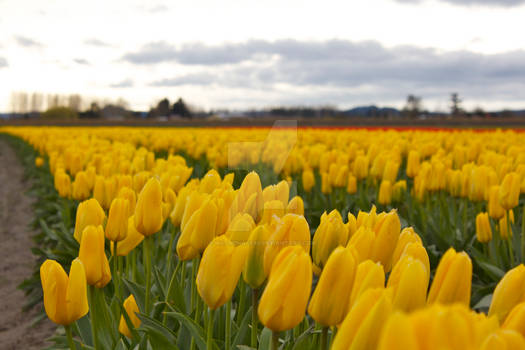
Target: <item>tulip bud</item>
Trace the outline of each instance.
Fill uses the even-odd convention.
[[[284,179],[275,185],[270,185],[263,189],[263,195],[264,203],[274,200],[278,200],[282,203],[284,208],[288,204],[289,196],[289,192],[290,192],[288,183]]]
[[[128,200],[129,208],[129,210],[128,217],[133,216],[135,211],[136,203],[136,194],[132,188],[128,187],[122,187],[119,191],[117,197],[120,198]]]
[[[38,157],[35,158],[35,166],[38,167],[42,167],[44,164],[44,160],[43,158],[38,156]]]
[[[354,248],[357,253],[356,257],[358,262],[361,262],[367,259],[370,259],[375,239],[375,235],[373,231],[367,227],[361,225],[347,243],[347,247],[350,248],[350,247]]]
[[[363,349],[376,349],[382,329],[392,311],[392,303],[388,294],[383,288],[379,289],[372,289],[365,292],[357,301],[353,306],[341,325],[334,339],[331,350],[343,350],[350,349],[354,350]]]
[[[127,234],[124,240],[120,241],[117,246],[117,256],[126,256],[136,247],[144,240],[144,236],[137,231],[134,225],[134,217],[132,216],[127,219],[128,221],[127,230]],[[113,242],[110,242],[111,250],[112,255],[113,253],[114,246]]]
[[[140,312],[137,303],[132,293],[128,298],[125,299],[123,306],[134,328],[140,327],[141,322],[136,314]],[[132,336],[131,332],[123,315],[122,315],[120,319],[119,326],[119,332],[129,338],[133,337]]]
[[[90,189],[88,183],[88,179],[86,173],[83,171],[81,171],[76,174],[75,179],[72,185],[72,197],[73,199],[81,201],[86,199],[89,198],[90,194]]]
[[[94,185],[93,194],[94,199],[96,199],[100,204],[102,208],[107,209],[106,205],[105,184],[104,179],[102,176],[96,176]]]
[[[183,216],[188,198],[190,197],[191,191],[191,187],[184,187],[180,191],[175,203],[174,207],[170,215],[170,219],[173,225],[176,227],[180,226]]]
[[[324,172],[322,173],[321,174],[321,191],[323,194],[327,194],[331,193],[332,189],[330,179],[329,173]]]
[[[204,176],[201,180],[200,185],[200,191],[203,193],[211,194],[213,191],[221,185],[221,178],[219,174],[215,169],[210,169]]]
[[[273,217],[275,216],[280,218],[281,217],[285,215],[285,207],[284,207],[282,202],[278,200],[271,200],[269,201],[264,203],[264,207],[262,215],[260,222],[261,225],[270,223]]]
[[[346,224],[345,224],[348,230],[348,236],[349,238],[353,236],[357,229],[357,221],[355,216],[350,212],[348,212],[347,216],[348,220]]]
[[[226,236],[236,245],[238,245],[247,241],[252,231],[256,226],[252,218],[249,214],[245,213],[244,214],[238,213],[231,221],[226,232]]]
[[[352,174],[351,173],[348,177],[346,190],[348,194],[355,194],[357,191],[357,178]]]
[[[370,289],[380,288],[384,288],[385,284],[385,275],[383,267],[378,263],[376,263],[371,260],[365,260],[357,266],[356,274],[350,298],[350,307],[352,307],[363,293]]]
[[[300,246],[290,246],[283,249],[276,258],[272,266],[268,281],[259,303],[258,310],[258,315],[261,323],[273,331],[278,332],[291,329],[298,325],[304,318],[307,305],[310,294],[312,281],[312,267],[311,260],[307,252]]]
[[[499,187],[500,186],[496,185],[490,187],[489,193],[488,208],[488,212],[490,217],[497,220],[502,218],[505,214],[505,210],[501,205],[499,199]]]
[[[523,336],[525,336],[525,302],[521,302],[512,308],[512,309],[506,318],[502,325],[502,328],[512,330],[519,332]]]
[[[145,236],[150,236],[157,232],[161,229],[163,224],[162,207],[162,193],[159,181],[155,178],[150,178],[139,194],[134,215],[135,219],[135,226],[138,231]]]
[[[484,212],[485,213],[479,213],[476,217],[476,236],[478,241],[482,243],[486,243],[490,241],[492,238],[492,232],[490,224],[489,219],[488,213]]]
[[[60,197],[66,198],[70,198],[72,190],[71,185],[71,180],[68,174],[67,174],[63,171],[57,171],[55,174],[55,187],[58,192]]]
[[[105,234],[107,239],[111,241],[122,241],[126,237],[128,230],[129,207],[129,203],[127,199],[117,198],[113,200],[113,201],[109,210],[108,218],[105,230]]]
[[[395,309],[399,309],[405,312],[410,312],[424,306],[429,282],[429,273],[425,265],[420,261],[406,254],[393,268],[388,280],[387,287],[393,289],[393,305]]]
[[[144,186],[150,177],[150,173],[146,171],[142,171],[137,173],[133,176],[133,188],[136,193],[140,193],[142,190]]]
[[[289,202],[286,208],[286,213],[291,213],[296,214],[302,216],[304,216],[304,203],[302,198],[298,196],[294,196]]]
[[[392,189],[391,182],[387,180],[382,180],[380,186],[378,193],[378,203],[383,205],[387,205],[391,203],[392,199]]]
[[[315,180],[314,173],[309,169],[305,169],[302,173],[302,180],[303,188],[306,193],[309,193],[311,190],[315,185]]]
[[[411,150],[408,155],[407,161],[406,172],[407,176],[411,178],[413,178],[418,174],[420,167],[420,153],[414,150]]]
[[[395,182],[399,168],[400,164],[395,161],[391,160],[388,160],[385,165],[382,176],[382,180],[385,181],[389,181],[391,184]]]
[[[265,274],[268,275],[272,266],[273,261],[281,250],[286,247],[298,245],[308,253],[310,252],[310,232],[308,223],[304,217],[293,214],[286,214],[279,223],[274,233],[270,236],[269,241],[273,243],[266,246],[264,257],[264,266]]]
[[[435,303],[449,304],[456,303],[462,303],[468,306],[470,302],[472,271],[472,263],[468,255],[464,252],[457,253],[452,247],[443,255],[439,263],[429,291],[427,300],[428,304]]]
[[[314,235],[312,245],[312,254],[313,262],[318,268],[322,270],[333,250],[338,246],[346,246],[348,239],[348,231],[344,224],[340,213],[335,209],[327,215],[326,212],[321,216],[321,221]]]
[[[53,260],[48,259],[40,266],[40,275],[43,292],[44,305],[47,316],[55,323],[66,326],[81,318],[88,313],[89,308],[87,299],[86,274],[82,262],[77,258],[72,261],[69,277],[60,264]]]
[[[420,348],[416,334],[409,316],[403,313],[398,312],[391,315],[385,325],[381,334],[379,342],[378,350],[419,350]]]
[[[230,218],[232,218],[238,213],[247,213],[251,215],[255,222],[258,222],[261,216],[264,202],[260,179],[257,173],[251,171],[244,179],[231,206],[230,213]]]
[[[511,172],[506,174],[499,188],[499,200],[501,205],[505,210],[509,210],[517,206],[519,201],[520,190],[521,182],[519,174],[515,172]]]
[[[400,202],[404,197],[405,193],[407,189],[407,185],[405,180],[400,180],[395,183],[392,188],[392,200],[395,202]]]
[[[362,156],[357,156],[354,162],[353,171],[353,173],[359,181],[367,177],[368,175],[369,160],[367,156],[360,155]]]
[[[215,235],[218,211],[217,207],[209,197],[199,209],[194,212],[188,222],[183,228],[177,244],[177,253],[182,260],[187,260],[192,259],[198,255],[198,253],[203,252]]]
[[[85,269],[87,283],[98,288],[103,288],[111,279],[111,274],[108,261],[105,254],[104,241],[104,232],[101,226],[94,226],[90,225],[85,228],[82,235],[79,252],[79,257],[83,264]]]
[[[264,269],[264,254],[270,234],[266,226],[257,226],[252,231],[246,244],[247,248],[246,256],[246,260],[243,271],[243,276],[244,280],[251,288],[256,289],[260,287],[264,282],[267,276]]]
[[[493,296],[488,315],[491,316],[496,315],[501,324],[505,320],[510,311],[518,304],[525,301],[525,266],[521,264],[516,267],[508,271],[499,282],[494,290]]]
[[[506,212],[503,217],[499,220],[498,225],[498,227],[501,238],[505,240],[511,238],[513,235],[512,226],[511,228],[511,223],[514,223],[514,214],[512,209],[508,211],[508,216]]]
[[[386,269],[390,266],[391,259],[400,234],[400,221],[396,211],[393,210],[387,214],[378,228],[374,227],[374,231],[376,232],[376,236],[371,254],[371,259],[375,261],[381,262]],[[385,270],[387,272],[390,270]]]
[[[328,259],[324,268],[312,297],[308,308],[308,312],[312,318],[325,327],[338,325],[342,322],[348,311],[350,299],[348,296],[351,293],[356,271],[356,261],[351,250],[341,247],[337,247],[333,252]]]
[[[198,271],[196,282],[199,294],[210,309],[214,310],[226,303],[232,296],[238,282],[243,266],[245,258],[244,254],[244,250],[242,246],[236,247],[226,236],[222,235],[214,239],[207,247],[204,252]]]
[[[90,225],[96,226],[103,225],[106,218],[106,215],[104,211],[97,200],[93,198],[88,200],[80,203],[77,209],[75,224],[74,237],[80,244],[82,236],[82,233],[87,226]]]
[[[398,262],[406,246],[410,243],[416,242],[422,244],[422,240],[412,227],[405,227],[401,232],[393,254],[391,263],[394,265]]]
[[[525,341],[523,337],[517,332],[513,330],[505,330],[501,329],[492,333],[485,338],[482,344],[479,349],[481,350],[504,349],[521,350],[525,350]]]

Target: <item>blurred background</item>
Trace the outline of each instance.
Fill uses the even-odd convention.
[[[243,118],[293,118],[319,120],[354,120],[428,121],[459,120],[466,124],[482,121],[521,123],[525,118],[525,38],[523,31],[525,0],[417,0],[303,1],[205,0],[183,1],[63,1],[0,0],[0,118],[23,120],[85,120],[177,122],[187,120],[219,121]]]

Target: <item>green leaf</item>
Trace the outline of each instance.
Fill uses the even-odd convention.
[[[177,339],[175,334],[168,328],[161,323],[156,320],[149,317],[141,313],[137,315],[142,320],[139,330],[143,330],[149,335],[149,339],[152,345],[153,349],[179,349],[175,344]]]
[[[490,263],[481,261],[478,259],[477,263],[483,270],[495,280],[499,280],[504,276],[505,272],[498,267],[491,264]]]
[[[252,306],[250,306],[250,307],[241,321],[240,325],[238,330],[236,330],[235,337],[232,343],[233,348],[234,347],[242,342],[245,338],[249,332],[248,331],[250,330],[251,314]]]
[[[265,327],[262,331],[259,343],[259,350],[265,350],[270,349],[272,338],[272,331],[269,329]]]
[[[120,280],[123,281],[127,288],[130,293],[134,295],[136,301],[139,308],[139,310],[145,310],[145,306],[144,302],[145,296],[145,291],[144,287],[134,282],[124,278]]]
[[[314,330],[314,325],[312,325],[300,335],[299,336],[295,341],[295,343],[292,348],[292,350],[298,350],[303,349],[305,348],[303,343],[308,340],[308,338],[312,333],[313,328]]]
[[[165,314],[169,317],[173,317],[177,319],[181,324],[185,328],[189,331],[194,339],[196,344],[200,350],[206,350],[206,340],[205,333],[201,326],[197,324],[194,320],[183,314],[176,312],[168,312]]]

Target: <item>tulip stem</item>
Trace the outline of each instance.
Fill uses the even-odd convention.
[[[119,286],[120,282],[120,278],[118,266],[118,261],[117,248],[118,242],[116,241],[114,242],[113,257],[114,272],[114,276],[113,280],[114,280],[115,294],[119,299],[120,297]]]
[[[521,261],[525,263],[525,206],[524,204],[523,211],[522,219],[521,238]]]
[[[175,229],[172,229],[171,231],[170,240],[168,245],[167,256],[167,264],[166,262],[167,267],[166,270],[168,275],[172,274],[171,273],[172,257],[173,244],[175,236]]]
[[[213,323],[215,310],[209,309],[209,313],[207,329],[207,347],[205,347],[209,350],[212,350],[213,348]]]
[[[277,350],[279,346],[279,332],[273,331],[272,334],[271,350]]]
[[[231,328],[231,303],[232,305],[231,299],[227,302],[226,307],[226,314],[225,333],[225,348],[226,350],[230,350],[230,346],[231,334],[230,336]]]
[[[76,350],[76,348],[75,344],[73,340],[71,328],[71,326],[69,325],[65,326],[64,326],[66,334],[69,347],[72,350]]]
[[[151,264],[150,251],[151,235],[145,238],[143,247],[144,253],[144,260],[146,272],[146,278],[145,301],[145,314],[149,316],[150,306],[150,300],[151,278]]]
[[[257,337],[258,327],[257,310],[258,290],[256,289],[252,289],[252,314],[251,327],[252,325],[251,334],[251,347],[253,348],[257,348]]]
[[[98,343],[97,330],[95,321],[94,308],[95,310],[94,303],[95,295],[96,291],[96,287],[92,285],[88,285],[89,289],[88,295],[89,299],[89,312],[91,325],[93,342],[93,347],[95,350],[98,349]]]
[[[131,253],[131,270],[132,268],[131,275],[131,280],[134,282],[136,282],[137,270],[137,251],[135,250],[134,249]]]
[[[320,350],[326,350],[327,348],[327,343],[328,331],[328,327],[323,327],[322,330],[321,337]]]
[[[237,321],[239,325],[244,315],[244,311],[246,300],[245,302],[246,297],[245,292],[245,285],[243,279],[240,279],[238,286],[239,286],[240,298],[240,299],[238,307]]]
[[[513,244],[512,240],[513,236],[511,223],[510,218],[510,211],[508,212],[506,221],[507,225],[507,240],[509,253],[510,263],[510,268],[514,267],[514,254],[512,244]]]

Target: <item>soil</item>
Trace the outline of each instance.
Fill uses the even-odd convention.
[[[30,251],[33,244],[31,237],[33,233],[29,226],[33,213],[32,204],[33,200],[25,194],[31,184],[23,181],[23,169],[15,153],[5,141],[0,140],[0,350],[28,350],[43,349],[50,345],[45,340],[54,334],[56,326],[46,318],[33,326],[34,320],[42,310],[42,304],[36,305],[34,309],[26,312],[21,311],[26,300],[24,293],[16,287],[33,272],[35,258]]]

